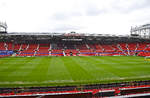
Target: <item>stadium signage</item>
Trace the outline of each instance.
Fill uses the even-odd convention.
[[[0,55],[12,55],[13,53],[13,51],[5,50],[0,50]]]
[[[82,41],[82,39],[61,39],[64,41]]]

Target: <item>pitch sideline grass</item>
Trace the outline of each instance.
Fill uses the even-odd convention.
[[[150,63],[145,61],[144,62],[144,57],[124,56],[117,57],[111,56],[106,56],[102,57],[96,56],[90,56],[84,57],[80,56],[82,57],[15,57],[1,58],[0,61],[0,87],[8,87],[29,86],[48,86],[69,85],[74,85],[87,84],[102,83],[119,82],[123,81],[144,80],[149,80],[150,78]]]

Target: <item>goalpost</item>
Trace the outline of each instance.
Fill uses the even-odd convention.
[[[146,56],[144,60],[146,61],[150,61],[150,56]]]

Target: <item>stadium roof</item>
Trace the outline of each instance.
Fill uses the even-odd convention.
[[[39,35],[45,35],[58,36],[106,36],[110,37],[108,36],[113,37],[131,37],[128,35],[122,35],[108,34],[102,34],[88,33],[63,33],[49,32],[8,32],[10,33],[0,34],[5,36],[14,35],[30,35],[28,36],[32,35],[36,35],[34,36]]]

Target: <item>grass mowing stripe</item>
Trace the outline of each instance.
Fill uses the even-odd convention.
[[[109,57],[106,59],[99,57],[100,60],[96,60],[95,62],[100,62],[101,59],[103,59],[103,62],[110,62],[110,64],[106,63],[103,63],[103,66],[101,66],[103,69],[107,71],[112,73],[112,74],[116,76],[116,77],[113,78],[119,77],[120,78],[128,76],[131,77],[129,76],[134,76],[134,74],[127,71],[123,68],[121,68],[121,69],[116,67],[116,66],[120,66],[119,62],[120,62],[122,61],[119,61],[119,58],[118,61],[114,64],[115,61],[111,59],[113,57]],[[93,57],[88,59],[93,59],[89,61],[93,61],[95,59]],[[112,61],[113,64],[111,64]]]
[[[76,81],[84,80],[88,80],[92,78],[94,78],[88,73],[89,72],[85,70],[80,66],[83,66],[77,63],[73,60],[72,59],[71,57],[63,57],[62,60],[63,60],[65,65],[68,70],[68,71],[72,77],[73,80]]]
[[[0,72],[6,72],[9,67],[11,68],[13,66],[19,65],[23,63],[23,62],[19,63],[18,60],[16,62],[16,58],[6,58],[8,59],[4,58],[6,59],[2,58],[1,57],[0,64]],[[24,63],[26,63],[26,59],[28,58],[22,58],[24,61]]]
[[[11,73],[12,74],[8,76],[15,77],[15,76],[21,79],[18,79],[23,81],[27,79],[24,79],[28,77],[26,77],[32,70],[33,69],[36,67],[32,66],[32,62],[37,59],[33,58],[29,61],[26,61],[26,63],[22,63],[19,68],[15,71]]]
[[[150,64],[149,62],[145,62],[143,57],[138,57],[124,56],[116,57],[110,56],[106,57],[100,56],[90,57],[86,56],[88,57],[15,57],[1,58],[0,61],[0,87],[22,86],[38,86],[67,85],[76,85],[94,83],[103,83],[116,82],[123,81],[142,80],[150,80]]]
[[[68,71],[65,66],[63,60],[62,62],[62,58],[60,57],[52,57],[51,61],[51,65],[48,70],[48,74],[49,78],[48,81],[56,81],[54,82],[58,81],[71,80],[72,80],[72,79],[69,73],[68,72]]]
[[[117,76],[113,73],[109,71],[108,71],[106,67],[107,67],[107,65],[102,63],[101,65],[101,59],[97,60],[96,60],[91,57],[87,57],[89,58],[83,58],[85,62],[86,60],[91,66],[92,64],[92,66],[97,68],[97,72],[95,69],[96,72],[93,73],[96,77],[101,79],[102,80],[106,79],[104,78],[108,78],[112,77],[116,78],[119,76]],[[102,59],[102,61],[103,61],[103,60]],[[103,67],[103,65],[104,65],[104,66]],[[86,67],[86,66],[85,65],[85,67]]]
[[[18,81],[22,78],[20,77],[14,76],[16,77],[11,76],[12,74],[17,72],[20,68],[20,67],[24,66],[22,65],[24,64],[31,61],[32,59],[23,58],[23,59],[27,59],[27,61],[23,62],[18,64],[17,60],[19,59],[14,60],[16,59],[14,58],[13,57],[14,61],[13,59],[12,64],[11,63],[9,64],[10,66],[6,69],[2,71],[1,70],[1,74],[3,72],[4,75],[2,76],[0,76],[1,79],[0,80],[3,81],[14,81],[14,80]],[[4,77],[3,78],[3,76],[4,76]]]
[[[34,66],[34,69],[31,69],[31,72],[27,74],[29,75],[25,76],[28,78],[28,81],[42,81],[46,80],[46,75],[48,68],[47,69],[48,65],[46,62],[43,61],[47,61],[47,57],[46,60],[42,57],[40,58],[41,57],[37,58],[31,62],[31,66]]]

